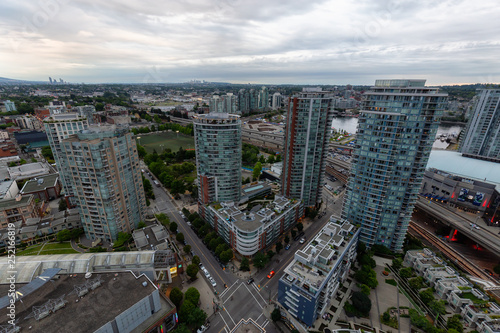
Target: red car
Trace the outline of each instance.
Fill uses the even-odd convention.
[[[275,271],[271,271],[267,276],[268,279],[269,277],[269,279],[273,277],[275,275]]]

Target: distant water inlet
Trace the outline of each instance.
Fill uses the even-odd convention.
[[[433,149],[446,149],[451,143],[455,143],[460,133],[464,127],[456,125],[440,125],[437,130],[436,139],[433,145]],[[332,123],[332,129],[339,130],[344,130],[351,134],[356,134],[358,123],[358,118],[350,117],[334,117]]]

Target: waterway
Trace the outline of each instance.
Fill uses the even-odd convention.
[[[358,122],[358,118],[352,117],[334,117],[332,123],[332,128],[336,130],[344,130],[351,134],[355,134],[357,130]],[[445,135],[452,134],[458,135],[464,127],[457,125],[440,125],[437,130],[436,136],[439,137],[443,134]],[[449,145],[446,141],[442,142],[438,138],[433,145],[433,149],[445,149]]]

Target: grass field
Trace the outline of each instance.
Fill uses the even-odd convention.
[[[181,146],[184,149],[194,149],[194,137],[184,135],[180,133],[173,132],[168,132],[150,134],[146,135],[140,134],[140,139],[138,139],[138,143],[144,147],[148,153],[152,153],[156,149],[157,152],[160,153],[165,149],[170,148],[173,152],[178,151]]]
[[[36,255],[41,254],[39,255],[58,254],[64,254],[79,253],[72,249],[70,242],[66,242],[64,243],[50,243],[34,245],[26,248],[26,249],[17,253],[17,255],[21,256]]]

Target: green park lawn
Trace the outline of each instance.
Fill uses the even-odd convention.
[[[39,244],[28,247],[24,250],[17,253],[16,255],[20,256],[35,255],[61,254],[65,254],[78,253],[78,252],[72,249],[70,242],[63,243],[49,243],[43,244]]]
[[[140,139],[138,139],[138,143],[144,147],[148,153],[152,153],[155,149],[159,154],[165,149],[170,148],[174,152],[178,151],[181,146],[184,149],[194,149],[194,140],[192,136],[183,135],[182,133],[177,133],[173,131],[168,131],[166,132],[150,134],[139,134]]]

